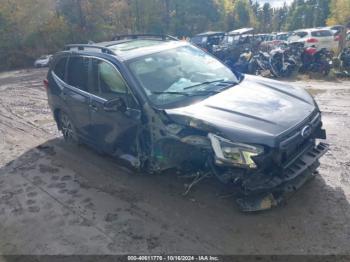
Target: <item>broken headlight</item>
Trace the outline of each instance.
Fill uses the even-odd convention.
[[[249,168],[258,168],[252,157],[260,155],[264,152],[264,148],[260,146],[256,146],[232,142],[224,138],[217,136],[213,134],[209,134],[208,136],[211,140],[212,146],[216,156],[216,164],[230,164],[238,167]]]

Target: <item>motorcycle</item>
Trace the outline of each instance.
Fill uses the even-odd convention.
[[[260,51],[257,54],[253,55],[253,56],[249,62],[248,67],[248,74],[258,75],[265,76],[271,76],[269,75],[277,76],[275,75],[274,75],[274,71],[271,67],[271,57],[269,53]]]
[[[345,48],[339,55],[338,57],[334,58],[333,62],[335,69],[336,67],[335,74],[338,77],[350,77],[350,48]]]
[[[290,55],[289,51],[288,46],[285,48],[279,47],[271,51],[270,56],[270,60],[271,68],[272,72],[275,77],[290,77],[297,72],[298,72],[299,67],[297,61],[297,60],[294,56]]]
[[[231,60],[229,59],[225,60],[225,64],[226,64],[231,68],[239,72],[244,73],[250,73],[249,70],[249,64],[250,64],[253,57],[253,53],[250,49],[246,49],[239,57],[237,62],[234,62],[231,58]]]
[[[350,48],[346,48],[340,53],[339,58],[341,62],[341,65],[342,69],[347,71],[350,70]]]
[[[310,47],[305,49],[301,56],[302,63],[302,67],[300,68],[300,72],[303,73],[309,72],[316,73],[320,73],[326,77],[329,73],[331,69],[332,65],[332,58],[333,56],[331,52],[324,48],[320,50],[318,50],[314,47]]]

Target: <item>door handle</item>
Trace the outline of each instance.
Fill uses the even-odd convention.
[[[95,105],[91,104],[88,106],[92,109],[90,110],[97,111],[98,111],[98,107]]]

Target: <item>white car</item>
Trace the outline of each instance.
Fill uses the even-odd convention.
[[[34,62],[34,66],[37,68],[44,67],[48,67],[51,59],[52,57],[52,55],[43,55]]]
[[[305,47],[309,47],[313,46],[317,48],[319,50],[323,48],[325,48],[328,50],[336,50],[338,47],[338,42],[335,38],[333,31],[328,29],[320,28],[314,28],[312,29],[305,29],[294,31],[293,33],[288,39],[289,42],[303,42],[305,45]]]

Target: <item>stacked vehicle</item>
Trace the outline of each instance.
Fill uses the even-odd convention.
[[[331,70],[333,57],[339,46],[341,26],[337,26],[329,28],[322,28],[304,29],[293,32],[288,32],[269,34],[254,34],[254,28],[243,28],[226,33],[220,32],[209,32],[197,35],[192,39],[192,43],[197,44],[217,57],[232,69],[245,73],[256,75],[271,76],[276,78],[283,77],[290,77],[298,73],[317,73],[323,75],[328,75]],[[216,40],[210,40],[210,37]]]

